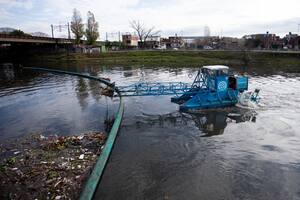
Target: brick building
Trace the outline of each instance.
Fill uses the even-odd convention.
[[[127,35],[122,35],[122,42],[123,46],[127,47],[128,48],[136,48],[138,47],[138,43],[139,39],[138,36],[129,34],[125,34]]]

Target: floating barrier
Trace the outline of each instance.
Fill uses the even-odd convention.
[[[119,88],[115,88],[115,92],[119,95],[120,101],[117,114],[116,115],[113,125],[110,131],[106,142],[100,156],[99,157],[88,180],[87,181],[83,190],[81,193],[80,198],[82,200],[91,200],[93,197],[99,183],[103,174],[104,170],[108,160],[114,144],[118,131],[120,128],[124,111],[124,103],[121,94],[118,89]],[[114,84],[105,79],[93,76],[86,75],[74,72],[70,72],[66,71],[50,69],[30,67],[22,67],[25,69],[48,72],[52,73],[63,74],[71,75],[85,78],[93,80],[98,81],[107,85],[107,86],[114,87]]]

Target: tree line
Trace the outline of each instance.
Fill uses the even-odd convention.
[[[87,20],[86,29],[81,16],[80,12],[76,9],[73,10],[73,15],[71,23],[71,30],[72,32],[75,36],[75,44],[79,44],[83,36],[85,36],[87,40],[87,44],[94,45],[99,36],[99,32],[98,29],[99,27],[98,22],[96,22],[95,18],[93,13],[89,11],[87,14]],[[130,22],[130,26],[136,33],[139,39],[140,43],[139,42],[139,47],[143,47],[146,40],[151,36],[159,34],[161,32],[155,30],[155,27],[147,28],[144,25],[144,24],[139,21],[134,20]]]
[[[87,19],[86,28],[85,26],[81,17],[81,16],[80,12],[76,9],[73,10],[73,15],[71,23],[71,30],[72,32],[75,36],[75,43],[78,44],[79,44],[83,36],[85,36],[87,41],[87,44],[91,45],[95,44],[95,43],[99,36],[99,32],[98,30],[99,26],[97,21],[96,21],[93,13],[89,11],[88,11],[87,15]]]

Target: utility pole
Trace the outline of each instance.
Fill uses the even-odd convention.
[[[106,41],[108,41],[108,33],[106,31]]]
[[[121,34],[119,30],[118,34],[119,38],[119,50],[121,46]]]
[[[51,23],[51,26],[52,38],[54,38],[54,34],[53,25]]]
[[[67,30],[68,34],[67,32],[68,36],[67,35],[68,39],[71,39],[71,33],[70,24],[69,22],[65,24],[61,24],[61,23],[60,21],[59,25],[55,25],[51,24],[51,28],[52,38],[54,38],[54,31],[57,31],[62,32],[64,29],[64,31]]]
[[[269,31],[267,31],[266,34],[266,39],[267,37],[266,42],[267,44],[265,48],[269,49]]]
[[[68,27],[68,39],[71,39],[70,30],[70,26],[69,21],[67,25]]]

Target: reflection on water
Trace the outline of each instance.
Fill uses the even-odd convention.
[[[211,112],[206,115],[197,115],[193,117],[193,121],[194,120],[197,127],[204,132],[206,137],[217,135],[220,135],[224,133],[224,129],[226,128],[227,124],[226,119],[227,121],[227,115],[226,113],[218,112]]]
[[[40,132],[44,134],[61,134],[65,135],[72,134],[78,134],[89,131],[103,131],[107,128],[105,122],[109,121],[108,118],[112,118],[116,110],[117,101],[113,102],[108,98],[101,96],[101,91],[102,85],[98,82],[70,76],[37,72],[29,70],[25,70],[18,66],[14,66],[10,64],[0,65],[0,89],[0,139],[4,139],[34,132]]]
[[[87,103],[86,101],[89,95],[88,90],[87,83],[86,85],[86,80],[83,78],[79,77],[78,80],[76,87],[76,91],[78,100],[79,100],[79,103],[82,109],[85,109],[86,105],[87,107]]]
[[[250,89],[261,88],[261,104],[255,111],[237,108],[211,110],[197,113],[183,113],[178,111],[178,105],[170,103],[170,96],[125,98],[125,113],[120,132],[96,195],[100,199],[294,199],[300,199],[300,74],[283,72],[267,73],[277,71],[273,69],[266,70],[262,67],[257,67],[256,75],[250,77]],[[1,139],[33,131],[71,134],[94,129],[104,129],[103,123],[115,113],[118,103],[118,98],[109,99],[101,96],[101,84],[80,78],[27,71],[3,65],[0,69],[0,135]],[[108,77],[118,85],[126,85],[139,81],[173,81],[192,82],[197,68],[181,68],[159,67],[149,68],[136,66],[124,67],[109,67],[90,64],[69,64],[60,66],[42,65],[47,67],[80,72],[97,76]]]
[[[157,127],[162,128],[166,127],[166,128],[170,126],[177,127],[183,126],[189,124],[190,122],[194,122],[194,124],[199,130],[199,134],[203,137],[208,137],[216,135],[220,135],[223,134],[226,127],[228,123],[240,123],[248,121],[255,123],[257,114],[254,110],[250,110],[238,108],[229,108],[227,109],[211,110],[192,113],[189,112],[187,113],[176,111],[176,112],[160,115],[149,115],[145,114],[139,118],[136,122],[136,128],[144,128],[144,129],[148,127],[152,128],[156,126]]]
[[[222,111],[210,111],[205,113],[192,115],[192,119],[194,120],[197,127],[205,134],[204,136],[206,137],[223,134],[226,127],[228,123],[240,123],[248,121],[253,122],[257,121],[256,120],[256,115],[257,113],[255,111],[238,109],[233,109],[231,110],[235,112]]]

